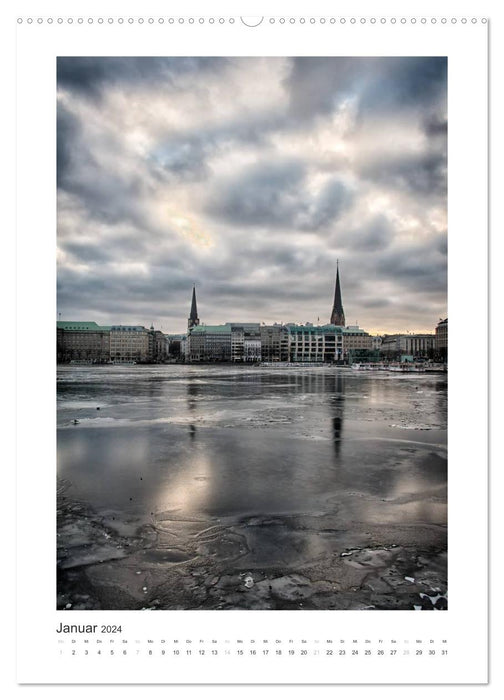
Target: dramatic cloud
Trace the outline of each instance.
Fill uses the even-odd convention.
[[[446,59],[441,58],[191,58],[66,57],[58,59],[58,308],[65,320],[153,324],[168,333],[185,330],[193,282],[197,285],[199,313],[203,322],[246,321],[328,321],[332,302],[336,262],[339,258],[346,318],[373,332],[401,330],[432,330],[439,317],[446,315],[447,224],[446,219]]]
[[[246,167],[244,171],[232,178],[221,179],[210,193],[208,208],[209,213],[222,218],[237,226],[252,226],[313,231],[326,227],[339,217],[352,201],[352,194],[343,183],[335,178],[328,181],[319,192],[312,193],[307,186],[307,175],[304,163],[297,161],[280,162],[276,161]]]

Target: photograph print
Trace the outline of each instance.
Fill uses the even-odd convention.
[[[447,426],[448,330],[447,307],[447,58],[442,57],[59,57],[57,61],[57,610],[447,610]]]

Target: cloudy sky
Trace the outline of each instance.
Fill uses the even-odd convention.
[[[58,58],[58,309],[63,320],[93,320],[99,323],[152,324],[166,332],[182,332],[186,328],[193,282],[197,287],[199,317],[207,324],[229,321],[329,322],[338,258],[347,324],[357,323],[370,332],[432,331],[439,318],[446,316],[447,223],[446,218],[446,59],[440,58],[87,58]]]

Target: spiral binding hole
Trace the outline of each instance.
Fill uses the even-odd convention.
[[[455,24],[459,22],[464,25],[469,24],[475,25],[479,23],[484,24],[488,23],[488,18],[466,17],[459,18],[433,17],[410,18],[402,17],[379,18],[353,17],[349,18],[323,17],[280,18],[270,17],[268,19],[270,24],[304,24],[308,23],[313,25],[317,23],[321,25],[339,23],[343,25],[348,21],[354,25],[358,23],[363,24],[400,24],[405,25],[409,22],[413,25],[419,22],[424,25],[428,23],[435,25],[439,23],[444,25],[448,23]],[[31,25],[35,23],[39,25],[55,23],[72,25],[74,23],[81,25],[86,23],[90,25],[97,23],[101,25],[105,23],[112,24],[116,21],[119,24],[127,23],[131,25],[136,24],[142,25],[145,23],[152,24],[156,22],[163,25],[165,18],[142,17],[136,18],[131,17],[125,18],[120,17],[116,19],[110,17],[102,18],[85,17],[47,18],[20,17],[16,18],[17,25],[25,23]],[[217,23],[221,25],[226,23],[235,24],[236,20],[233,16],[228,18],[222,17],[199,18],[189,17],[167,18],[169,24],[177,23],[181,25],[187,23],[192,25],[196,23],[203,24],[207,23],[213,25]]]

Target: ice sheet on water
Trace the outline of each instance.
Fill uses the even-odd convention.
[[[78,422],[79,428],[102,427],[119,427],[122,425],[130,425],[133,421],[126,419],[119,419],[112,417],[101,416],[96,418],[84,417],[79,417]],[[73,418],[58,426],[58,429],[73,428],[75,424]]]
[[[433,426],[431,426],[424,424],[416,424],[418,425],[413,424],[409,425],[401,424],[390,424],[390,427],[405,430],[432,430]]]
[[[135,536],[141,526],[145,524],[148,518],[132,518],[126,519],[123,514],[107,512],[102,515],[102,522],[103,526],[117,534],[118,536],[126,538]]]
[[[95,545],[91,550],[86,547],[78,548],[67,556],[60,564],[60,569],[67,569],[99,563],[110,560],[123,558],[127,556],[127,552],[122,547],[118,548],[115,544],[105,544],[103,545]]]
[[[432,596],[424,593],[420,593],[419,596],[423,599],[427,599],[431,602],[434,607],[438,601],[443,598],[447,598],[447,592],[446,594],[442,594],[440,593]]]
[[[288,601],[294,601],[307,598],[311,596],[313,592],[313,588],[310,579],[298,574],[290,574],[268,581],[272,594],[281,599]]]
[[[207,424],[215,424],[225,419],[229,419],[231,414],[226,411],[211,411],[197,416],[187,415],[173,415],[154,418],[101,416],[86,417],[80,416],[78,421],[81,428],[105,428],[109,427],[113,428],[128,427],[148,427],[168,425],[180,425],[184,426],[194,424],[198,425]],[[72,414],[70,414],[67,420],[59,424],[58,428],[62,429],[74,427]]]
[[[59,396],[58,401],[58,410],[78,410],[83,409],[96,410],[97,406],[96,401],[92,399],[78,400],[68,400]],[[100,399],[99,405],[100,411],[109,406],[109,405]]]
[[[346,556],[345,563],[356,568],[369,568],[373,569],[377,568],[381,568],[390,564],[395,557],[395,552],[392,552],[390,549],[380,548],[375,549],[367,548],[356,549],[346,553],[342,553],[341,556]]]
[[[176,564],[194,559],[194,555],[192,553],[180,548],[172,547],[170,548],[154,548],[145,550],[143,557],[145,561],[151,564],[167,565],[168,564]]]
[[[249,573],[244,576],[243,584],[246,589],[251,589],[254,585],[254,580],[251,574]]]
[[[298,570],[306,577],[306,585],[321,591],[321,571],[331,570],[339,588],[349,590],[365,581],[361,593],[331,600],[332,605],[348,607],[350,599],[359,598],[356,607],[364,608],[386,596],[387,604],[398,605],[388,594],[393,588],[409,598],[401,603],[412,609],[413,602],[431,608],[431,600],[417,600],[421,590],[433,597],[446,588],[444,561],[430,565],[393,558],[387,543],[430,541],[438,532],[417,528],[417,522],[442,523],[442,469],[431,453],[447,449],[442,431],[446,420],[445,388],[424,377],[355,376],[349,371],[325,369],[270,370],[265,383],[262,368],[166,367],[70,368],[60,373],[74,376],[78,386],[60,385],[59,422],[82,421],[79,425],[63,427],[58,444],[59,469],[72,483],[71,493],[91,506],[68,512],[59,498],[61,562],[74,555],[74,563],[82,563],[87,550],[110,546],[95,555],[98,560],[108,552],[116,557],[127,549],[130,558],[71,570],[62,577],[61,588],[70,590],[77,575],[106,591],[119,583],[131,598],[151,607],[150,595],[163,576],[174,577],[181,571],[202,571],[210,582],[229,574],[229,592],[214,582],[207,602],[199,598],[207,594],[197,578],[174,594],[168,583],[162,606],[282,607],[283,595],[296,581],[273,582]],[[238,572],[250,572],[254,585],[247,589]],[[326,607],[328,600],[311,596],[309,605]],[[297,581],[298,592],[286,607],[297,605],[303,581]],[[152,527],[151,535],[138,531],[144,522]],[[436,386],[433,395],[414,391]],[[415,576],[415,585],[408,585],[403,576]],[[242,519],[259,513],[256,524]],[[75,519],[75,530],[62,528]],[[431,436],[422,435],[421,429],[432,429]],[[335,587],[332,582],[327,594],[334,595]],[[147,601],[141,586],[148,587]]]

